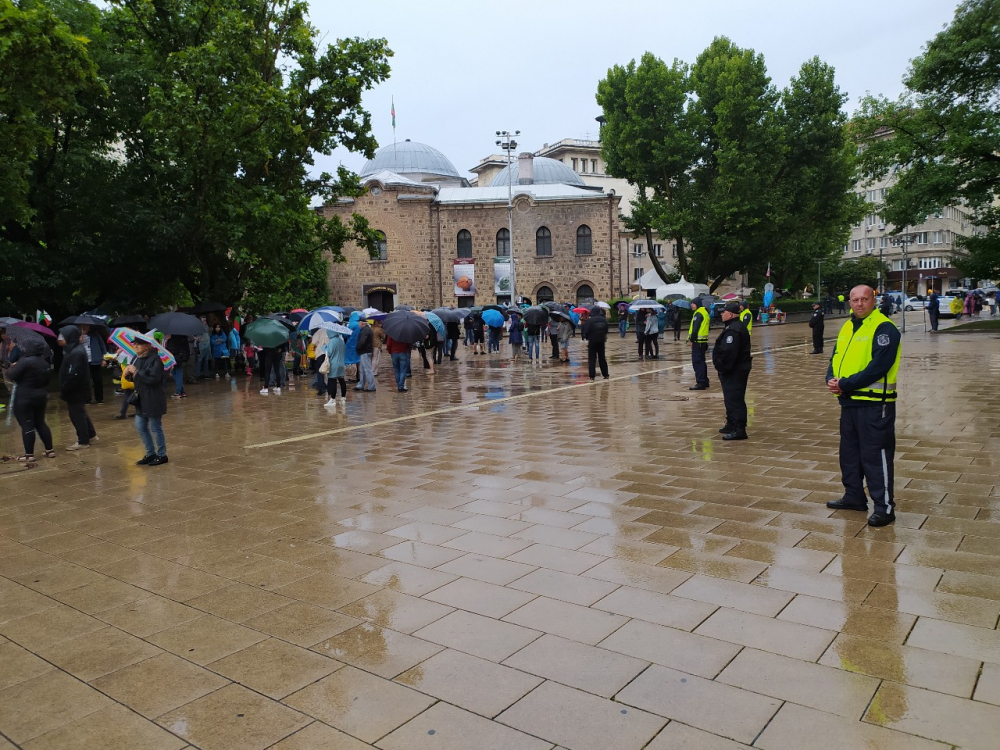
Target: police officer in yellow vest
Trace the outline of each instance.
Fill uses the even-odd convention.
[[[867,511],[866,484],[875,509],[867,522],[871,526],[883,526],[893,523],[895,505],[893,497],[896,399],[897,395],[897,377],[901,352],[899,331],[891,321],[875,308],[875,291],[867,286],[858,286],[851,290],[849,301],[852,313],[838,335],[827,377],[827,388],[839,398],[841,406],[840,433],[840,462],[845,493],[841,500],[827,502],[830,509]]]
[[[691,360],[696,379],[696,385],[688,390],[706,390],[709,386],[708,372],[706,361],[710,322],[708,312],[703,305],[701,298],[696,298],[691,301],[692,318],[689,328],[688,342],[691,347]]]
[[[739,303],[740,312],[739,313],[739,318],[744,324],[748,332],[752,334],[753,316],[752,312],[749,308],[749,302],[742,299]]]

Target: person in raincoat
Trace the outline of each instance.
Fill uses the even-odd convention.
[[[240,334],[236,327],[236,323],[234,323],[228,334],[227,345],[231,359],[231,370],[234,376],[238,372],[240,364],[240,356],[242,352],[242,344]]]
[[[346,347],[345,358],[345,367],[349,369],[349,376],[355,382],[360,382],[360,374],[359,369],[360,357],[356,349],[357,340],[360,334],[360,313],[356,311],[351,313],[347,327],[351,329],[352,333],[345,343]]]
[[[513,311],[510,316],[509,340],[512,361],[517,361],[522,350],[524,341],[523,336],[523,325],[521,321],[519,313]]]
[[[220,372],[224,372],[226,379],[230,379],[229,364],[230,366],[230,350],[228,345],[229,339],[228,335],[222,328],[221,324],[216,323],[213,327],[210,337],[211,354],[215,364],[215,379],[220,379]]]
[[[329,368],[326,374],[327,400],[323,406],[332,409],[339,405],[346,409],[346,395],[347,391],[345,358],[347,349],[343,334],[332,333],[323,349],[325,360],[324,369]],[[339,385],[341,393],[340,397],[335,396]]]
[[[961,318],[963,309],[963,303],[962,299],[956,296],[952,300],[949,305],[950,312],[955,316],[956,320]]]

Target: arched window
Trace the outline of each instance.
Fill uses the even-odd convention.
[[[496,253],[497,257],[503,257],[510,256],[510,233],[508,229],[505,228],[498,231],[496,237]]]
[[[457,258],[472,258],[472,237],[470,231],[462,229],[457,236]]]
[[[372,260],[384,261],[388,260],[387,247],[387,238],[385,233],[381,231],[376,231],[377,239],[378,256]]]
[[[577,290],[576,300],[578,306],[583,305],[593,304],[594,300],[594,295],[592,287],[586,284],[582,284]]]
[[[550,302],[554,300],[554,293],[550,286],[541,286],[536,293],[537,303],[540,304],[546,302]]]
[[[549,228],[542,226],[536,232],[536,256],[552,256],[551,233]]]
[[[581,225],[577,230],[577,244],[576,253],[579,255],[588,255],[592,253],[592,233],[590,227],[586,225]]]

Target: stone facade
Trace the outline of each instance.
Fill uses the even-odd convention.
[[[385,233],[387,260],[372,261],[359,246],[344,247],[345,264],[331,264],[329,282],[333,302],[365,307],[374,301],[363,294],[366,285],[395,286],[394,304],[406,303],[421,307],[496,303],[493,285],[493,260],[497,253],[497,233],[508,228],[506,192],[486,195],[476,189],[448,190],[443,198],[433,186],[397,185],[370,180],[365,196],[324,207],[324,214],[346,216],[353,212],[366,216],[372,227]],[[617,295],[620,257],[619,196],[600,194],[559,198],[540,195],[529,189],[514,197],[513,238],[517,293],[536,301],[541,287],[548,287],[556,300],[576,302],[581,287],[589,285],[595,299],[608,299]],[[464,229],[472,235],[472,260],[475,265],[477,294],[472,302],[454,295],[453,261],[458,257],[458,234]],[[536,232],[544,226],[551,232],[551,257],[536,254]],[[585,224],[591,231],[591,254],[577,254],[577,230]]]

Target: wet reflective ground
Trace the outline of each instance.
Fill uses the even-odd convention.
[[[90,410],[102,440],[88,452],[64,453],[71,440],[64,409],[50,408],[59,456],[30,470],[6,462],[0,474],[0,748],[174,748],[303,750],[521,748],[698,750],[931,749],[995,750],[1000,736],[1000,427],[1000,348],[994,336],[929,336],[913,313],[904,345],[896,470],[897,525],[869,530],[861,513],[830,512],[823,503],[839,497],[837,405],[822,386],[828,359],[809,355],[804,324],[754,330],[755,368],[750,380],[751,441],[723,444],[716,430],[725,421],[719,387],[692,395],[687,346],[664,341],[659,361],[637,362],[632,337],[610,341],[612,381],[589,384],[575,338],[571,366],[466,355],[426,376],[416,356],[410,393],[398,394],[384,365],[377,394],[350,394],[346,411],[328,411],[304,385],[265,398],[245,379],[189,387],[190,399],[172,403],[165,424],[171,463],[159,468],[134,467],[142,451],[130,422],[114,422],[112,403]],[[2,453],[20,453],[15,424],[0,428]]]

